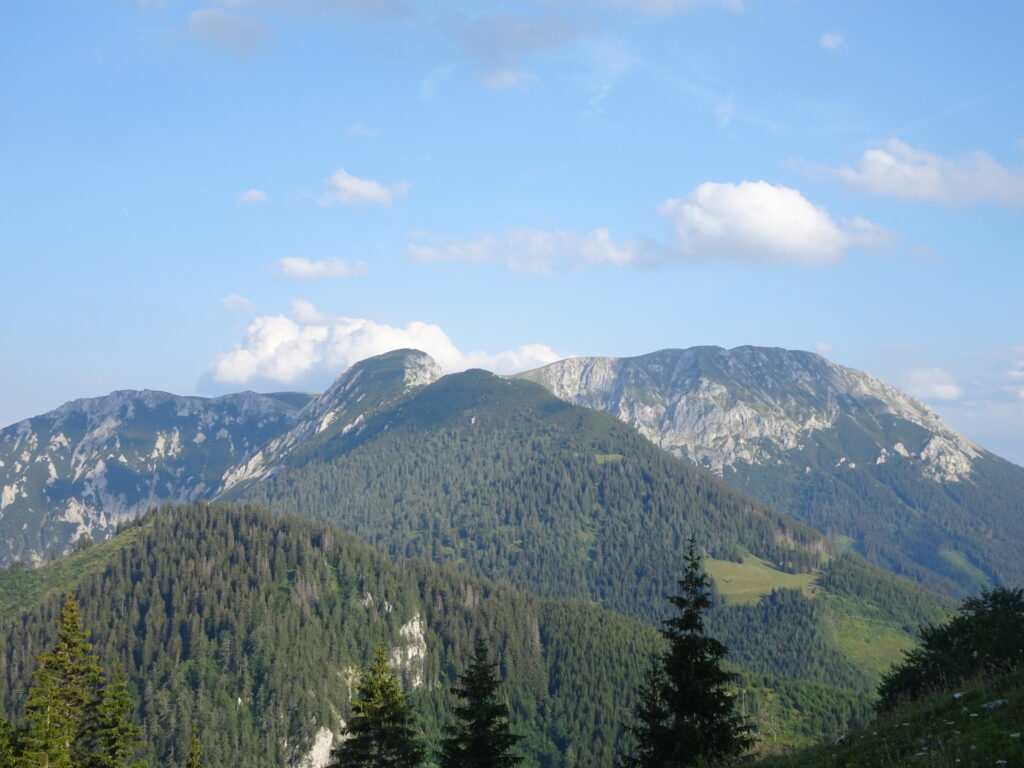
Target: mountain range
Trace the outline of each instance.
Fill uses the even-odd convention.
[[[510,378],[475,370],[445,376],[429,355],[402,349],[353,364],[322,395],[245,393],[210,399],[131,391],[73,403],[0,431],[0,532],[5,560],[50,566],[0,570],[0,604],[22,618],[0,623],[0,631],[35,639],[8,657],[0,705],[16,716],[28,673],[57,605],[56,585],[90,593],[111,653],[135,647],[130,663],[142,700],[139,717],[188,723],[195,713],[175,710],[170,702],[192,696],[235,746],[218,740],[217,753],[242,765],[253,749],[305,768],[318,740],[331,739],[343,722],[348,693],[311,682],[302,693],[284,680],[318,681],[325,665],[341,676],[371,654],[372,637],[389,637],[410,688],[427,684],[420,696],[436,728],[445,707],[436,690],[454,675],[455,651],[471,628],[453,609],[503,585],[502,602],[526,605],[542,648],[565,648],[565,660],[532,656],[513,629],[479,616],[515,671],[529,655],[532,693],[515,682],[537,765],[606,764],[618,741],[592,735],[616,730],[614,695],[593,711],[537,710],[537,690],[555,691],[568,658],[575,664],[573,696],[592,696],[586,686],[632,688],[642,668],[621,637],[644,638],[648,649],[674,589],[686,540],[696,538],[719,597],[707,625],[727,646],[763,716],[784,722],[787,740],[838,732],[862,714],[882,672],[913,643],[916,626],[941,619],[956,595],[990,581],[1015,579],[1020,566],[1010,554],[1019,538],[1022,470],[960,437],[925,406],[877,380],[807,353],[751,348],[695,348],[626,359],[571,359]],[[281,649],[320,634],[335,638],[329,656],[298,663]],[[301,703],[302,717],[274,729],[274,747],[255,741],[289,696]],[[150,741],[152,761],[175,765],[188,729]],[[372,571],[409,585],[383,598],[349,562],[364,563],[374,553]],[[583,657],[609,653],[626,676],[611,680]],[[142,512],[164,502],[184,505],[126,529]],[[203,598],[238,591],[215,620]],[[377,624],[348,619],[357,604],[377,606]],[[244,505],[214,512],[203,498]],[[124,614],[109,615],[102,595],[111,595]],[[591,648],[582,652],[579,621],[587,625]],[[166,655],[195,664],[183,672]],[[324,548],[343,533],[349,543]]]
[[[1024,582],[1017,542],[1024,540],[1024,471],[956,433],[924,404],[875,378],[808,352],[752,347],[697,347],[626,358],[571,358],[515,377],[540,384],[565,402],[610,413],[665,450],[714,473],[773,508],[824,532],[839,549],[850,548],[889,570],[958,596],[991,582]],[[342,434],[364,435],[368,419],[442,377],[442,370],[426,354],[405,350],[379,356],[346,370],[323,395],[245,393],[210,399],[131,390],[72,403],[0,430],[0,565],[18,560],[35,563],[69,550],[80,537],[104,538],[118,524],[159,503],[239,495],[238,489],[264,479]]]

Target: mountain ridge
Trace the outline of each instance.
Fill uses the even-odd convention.
[[[569,358],[516,376],[542,385],[561,399],[615,415],[670,452],[711,469],[737,487],[857,549],[888,569],[961,595],[993,581],[1024,581],[1024,573],[1013,543],[1024,539],[1024,469],[999,458],[951,429],[928,406],[868,374],[835,364],[812,352],[747,346],[726,350],[717,346],[661,351],[630,358]]]

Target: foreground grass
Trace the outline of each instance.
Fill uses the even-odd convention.
[[[919,768],[979,768],[983,766],[1006,766],[1010,768],[1024,768],[1024,668],[999,678],[974,680],[954,690],[937,693],[903,706],[893,713],[878,717],[862,731],[848,734],[838,742],[762,759],[752,764],[756,768],[898,768],[904,766]]]

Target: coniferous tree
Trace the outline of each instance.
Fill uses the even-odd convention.
[[[140,749],[141,729],[130,720],[133,704],[121,665],[116,663],[114,674],[104,687],[94,721],[94,750],[89,762],[89,768],[127,768],[130,758]]]
[[[5,719],[0,716],[0,768],[11,768],[15,765],[16,747],[16,734],[12,725]]]
[[[508,706],[495,695],[501,683],[495,672],[495,664],[489,663],[487,648],[482,639],[478,638],[475,643],[473,660],[467,670],[459,676],[459,682],[452,692],[464,702],[454,708],[454,713],[460,722],[447,728],[448,736],[442,740],[441,768],[512,768],[522,763],[522,758],[510,751],[521,738],[509,731]]]
[[[197,727],[194,727],[190,743],[188,756],[186,761],[185,768],[202,768],[201,758],[202,750]]]
[[[626,726],[626,730],[636,741],[635,755],[620,758],[620,768],[644,768],[657,765],[664,745],[669,742],[669,717],[664,698],[664,691],[666,683],[664,671],[658,658],[652,658],[644,682],[638,690],[638,700],[634,710],[635,723]]]
[[[739,755],[752,744],[748,726],[733,709],[733,699],[726,689],[738,676],[721,668],[727,650],[721,642],[705,634],[703,614],[711,605],[711,581],[702,568],[695,539],[690,537],[684,573],[679,583],[681,594],[667,598],[680,613],[665,621],[661,632],[668,642],[668,649],[661,657],[660,669],[652,668],[640,693],[640,701],[635,712],[637,723],[629,728],[637,742],[636,754],[621,761],[622,765],[634,768],[678,768],[716,762]]]
[[[332,768],[415,768],[423,763],[426,751],[415,725],[415,719],[406,694],[401,691],[397,677],[388,662],[386,650],[378,645],[374,660],[361,679],[351,706],[352,714],[343,732],[344,741],[332,751]]]
[[[86,633],[82,628],[77,603],[72,594],[67,594],[58,631],[58,641],[54,648],[41,654],[26,706],[27,727],[22,744],[20,764],[26,768],[78,768],[89,759],[93,719],[98,708],[102,675]]]

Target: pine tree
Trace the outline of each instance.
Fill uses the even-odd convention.
[[[188,758],[185,764],[185,768],[202,768],[201,758],[202,750],[197,727],[194,727],[190,742]]]
[[[14,768],[15,764],[16,733],[12,725],[5,719],[0,716],[0,768]]]
[[[114,674],[104,687],[94,720],[93,751],[88,764],[89,768],[127,768],[130,759],[140,748],[141,729],[130,720],[133,704],[121,665],[116,663]]]
[[[335,768],[415,768],[424,762],[425,748],[415,726],[414,716],[408,701],[408,695],[402,693],[396,675],[388,663],[385,648],[378,646],[374,660],[361,679],[357,687],[356,696],[351,705],[352,714],[343,733],[344,740],[333,750],[331,766]]]
[[[20,764],[26,768],[80,768],[89,758],[92,719],[98,708],[102,675],[86,633],[82,630],[77,603],[72,594],[67,594],[58,631],[58,641],[54,648],[41,654],[26,706],[28,725],[24,736]]]
[[[522,738],[509,732],[508,709],[505,703],[498,700],[496,694],[501,681],[496,676],[495,665],[489,662],[487,648],[482,639],[477,638],[475,645],[473,659],[467,670],[459,676],[459,683],[452,692],[465,703],[454,707],[454,714],[461,722],[447,729],[448,736],[442,740],[441,768],[512,768],[522,763],[522,758],[510,751]]]
[[[627,731],[636,741],[635,755],[621,757],[620,768],[642,768],[659,765],[660,756],[664,745],[669,742],[669,715],[663,698],[666,681],[663,669],[659,659],[652,657],[644,682],[638,690],[638,702],[634,710],[635,724],[625,726]]]
[[[704,633],[703,612],[711,607],[711,581],[702,568],[695,539],[691,537],[685,561],[684,575],[679,582],[681,594],[667,598],[680,613],[665,621],[662,633],[668,643],[668,650],[660,657],[660,667],[654,664],[640,693],[640,701],[634,713],[637,723],[628,729],[637,741],[636,755],[624,758],[620,763],[631,768],[678,768],[716,762],[739,755],[752,744],[748,727],[733,709],[733,698],[725,689],[737,679],[736,674],[725,671],[721,666],[727,650],[723,644]]]

